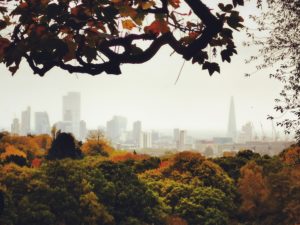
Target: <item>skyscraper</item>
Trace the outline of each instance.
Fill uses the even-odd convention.
[[[187,134],[186,130],[180,130],[179,135],[178,144],[178,148],[179,150],[183,150],[185,149],[186,141],[186,134]]]
[[[30,133],[31,131],[31,125],[30,127],[31,121],[31,108],[29,107],[27,107],[27,110],[23,111],[21,115],[21,135],[26,135]]]
[[[20,134],[20,126],[19,119],[15,118],[14,117],[13,122],[11,125],[11,132],[13,135],[17,135]]]
[[[235,141],[237,136],[236,119],[235,110],[234,99],[232,96],[230,102],[229,117],[227,133],[227,136],[233,139],[233,141]]]
[[[80,122],[80,132],[79,139],[82,140],[86,138],[87,136],[88,131],[87,130],[86,122],[82,120]]]
[[[47,112],[36,112],[35,115],[35,130],[36,134],[49,134],[51,129],[50,126],[49,118]]]
[[[65,96],[63,96],[63,123],[65,123],[71,125],[71,131],[76,138],[79,138],[80,134],[80,128],[81,104],[80,93],[76,92],[70,92]]]
[[[151,132],[142,132],[140,133],[140,137],[139,142],[140,140],[139,147],[142,148],[146,149],[148,148],[152,148],[152,139]]]
[[[178,146],[179,138],[180,130],[177,128],[176,127],[173,131],[173,137],[175,145]]]
[[[113,119],[107,122],[106,133],[108,138],[114,142],[116,142],[120,141],[120,138],[124,131],[125,132],[127,128],[127,120],[125,117],[119,116],[114,116]]]
[[[133,138],[133,142],[135,145],[139,145],[140,141],[141,134],[142,130],[142,125],[141,121],[135,121],[133,124],[133,129],[132,134]]]

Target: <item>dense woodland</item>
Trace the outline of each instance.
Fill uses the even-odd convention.
[[[295,225],[300,223],[300,147],[296,145],[282,151],[280,155],[272,157],[260,155],[249,150],[240,151],[235,157],[205,158],[199,153],[188,151],[166,155],[160,158],[117,150],[111,147],[105,139],[92,136],[82,143],[75,140],[72,135],[65,133],[53,132],[52,136],[47,135],[29,136],[13,136],[8,133],[0,133],[0,225],[7,225],[158,225],[221,225],[232,224]]]

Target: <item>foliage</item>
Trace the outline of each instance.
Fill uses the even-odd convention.
[[[300,197],[300,181],[299,146],[295,145],[286,149],[278,156],[261,156],[249,150],[239,152],[235,157],[214,159],[207,159],[197,152],[182,152],[160,158],[134,154],[114,150],[109,157],[104,157],[100,154],[90,155],[84,155],[79,161],[77,157],[72,158],[72,152],[66,151],[63,147],[76,146],[74,138],[67,135],[65,145],[55,144],[56,140],[60,142],[62,133],[57,132],[51,145],[60,146],[60,160],[48,160],[38,151],[30,152],[26,149],[28,143],[34,143],[32,137],[13,137],[16,142],[14,146],[10,134],[0,135],[0,146],[6,146],[13,157],[20,153],[27,164],[21,165],[16,159],[9,161],[2,161],[0,165],[0,224],[7,225],[61,225],[80,225],[84,224],[101,225],[193,225],[205,224],[209,225],[244,224],[271,225],[275,224],[292,225],[299,223]],[[28,164],[25,151],[31,153],[33,158]],[[7,158],[8,152],[1,148],[1,155]],[[110,161],[115,156],[123,159]]]
[[[82,155],[81,151],[78,147],[75,139],[72,134],[68,133],[65,133],[61,132],[63,133],[58,133],[55,139],[54,139],[47,155],[47,159],[52,160],[58,159],[69,158],[77,159],[82,157]]]
[[[262,59],[263,63],[259,63],[257,67],[260,70],[270,67],[274,69],[269,76],[277,79],[283,83],[283,88],[279,97],[275,100],[276,104],[275,109],[279,115],[277,125],[284,127],[287,133],[294,132],[297,140],[300,141],[300,107],[299,103],[300,79],[300,50],[300,40],[298,35],[300,26],[299,22],[300,10],[300,5],[298,0],[266,0],[267,8],[259,17],[252,17],[257,24],[257,30],[266,37],[259,37],[252,32],[248,32],[253,38],[253,43],[249,43],[249,45],[254,43],[260,47],[260,56],[253,56],[250,61]],[[270,116],[269,119],[276,119],[276,116]]]
[[[36,157],[41,157],[43,156],[45,151],[41,147],[41,145],[39,145],[39,140],[34,136],[13,136],[8,134],[4,134],[0,140],[0,163],[2,160],[2,163],[14,162],[22,166],[25,165],[30,165],[32,160]]]
[[[232,0],[231,4],[220,3],[218,9],[212,11],[202,1],[186,0],[101,0],[94,1],[88,0],[81,1],[73,0],[55,0],[37,1],[25,0],[20,2],[15,0],[6,0],[1,2],[0,9],[0,62],[4,63],[14,75],[19,68],[21,61],[25,59],[35,74],[43,75],[53,68],[58,67],[71,73],[85,73],[96,75],[104,72],[108,74],[121,74],[120,65],[144,63],[154,57],[161,47],[167,45],[186,60],[202,65],[203,70],[207,69],[210,75],[221,70],[218,63],[209,58],[211,46],[214,56],[217,52],[216,47],[220,47],[220,58],[224,61],[230,62],[232,55],[237,53],[233,38],[233,29],[238,30],[243,27],[243,19],[235,8],[244,4],[244,0]],[[151,42],[150,46],[143,47],[147,41]]]
[[[227,172],[230,177],[237,181],[240,176],[240,170],[248,161],[258,159],[260,158],[260,155],[250,150],[242,150],[244,151],[239,151],[238,154],[234,157],[222,157],[214,159],[213,161],[220,166],[223,170]]]
[[[59,224],[63,223],[67,225],[80,224],[93,224],[104,225],[121,224],[130,218],[130,221],[139,221],[139,224],[159,224],[160,216],[158,203],[155,197],[137,178],[130,168],[124,164],[117,164],[110,162],[102,162],[92,169],[88,160],[75,161],[70,159],[56,161],[49,161],[38,169],[23,168],[13,165],[7,165],[0,170],[0,182],[5,188],[5,201],[4,216],[0,218],[0,224]]]
[[[106,157],[110,155],[114,149],[104,140],[90,140],[88,139],[81,147],[83,154],[88,155],[94,156],[97,155],[101,155]]]
[[[158,194],[166,211],[175,216],[178,215],[178,216],[192,225],[201,224],[229,224],[229,217],[233,217],[236,206],[234,202],[235,196],[236,195],[232,180],[226,175],[219,166],[208,160],[198,153],[188,152],[181,152],[169,159],[171,162],[168,167],[164,166],[158,169],[151,171],[147,171],[139,177],[144,180],[152,190]]]

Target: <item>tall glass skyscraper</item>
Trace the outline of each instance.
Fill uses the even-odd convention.
[[[69,129],[64,131],[73,133],[77,139],[80,135],[80,124],[81,118],[80,120],[81,114],[81,100],[80,93],[76,92],[69,92],[67,95],[63,96],[63,122],[68,128]]]

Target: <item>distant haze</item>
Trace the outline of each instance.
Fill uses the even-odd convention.
[[[239,130],[244,123],[249,121],[253,122],[255,129],[259,132],[261,123],[267,131],[271,129],[271,122],[266,119],[268,114],[273,114],[274,101],[281,89],[281,83],[268,77],[270,71],[266,70],[255,73],[251,78],[246,78],[243,74],[255,71],[255,64],[245,65],[244,60],[258,53],[255,47],[249,48],[241,47],[246,34],[236,33],[236,38],[239,55],[232,57],[232,63],[221,63],[221,74],[215,74],[211,77],[197,65],[193,65],[189,62],[185,63],[184,68],[177,84],[174,84],[183,61],[181,57],[174,55],[170,57],[171,49],[163,48],[151,61],[141,65],[125,65],[121,67],[123,74],[119,76],[101,75],[93,77],[88,75],[76,74],[70,74],[57,68],[52,70],[42,78],[34,75],[25,62],[13,78],[3,65],[0,66],[0,104],[1,110],[0,127],[9,128],[14,116],[20,118],[21,111],[28,106],[32,106],[32,111],[48,111],[50,119],[50,123],[54,123],[62,119],[62,96],[71,91],[81,92],[81,118],[87,122],[88,128],[95,128],[100,125],[105,126],[107,120],[111,119],[113,115],[121,115],[127,117],[129,121],[129,129],[131,129],[131,121],[142,120],[144,129],[171,129],[176,127],[181,129],[225,131],[227,128],[230,98],[234,95],[237,124]],[[256,11],[254,6],[246,7],[247,11],[242,11],[245,16]]]

